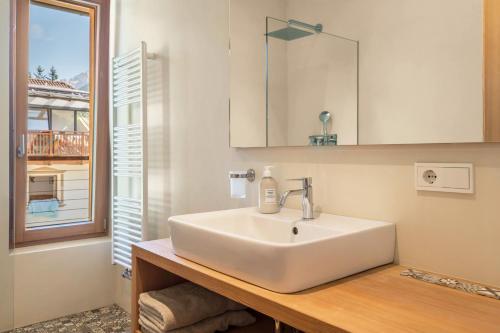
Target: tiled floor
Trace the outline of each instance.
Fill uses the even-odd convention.
[[[16,329],[9,333],[86,333],[115,333],[130,332],[130,316],[122,309],[116,305],[111,306],[84,312],[44,322],[39,323],[25,327]]]

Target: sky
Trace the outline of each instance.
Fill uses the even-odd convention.
[[[89,24],[90,20],[88,15],[83,15],[73,12],[65,11],[31,3],[30,8],[29,58],[29,72],[34,73],[37,66],[40,65],[46,69],[47,74],[51,66],[55,67],[58,73],[60,80],[69,79],[83,72],[88,72],[89,62]]]

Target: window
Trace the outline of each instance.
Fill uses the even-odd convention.
[[[87,112],[77,111],[75,116],[76,120],[75,131],[82,132],[89,132],[89,113]]]
[[[13,243],[17,246],[74,238],[89,237],[104,234],[108,217],[109,187],[108,79],[109,2],[104,0],[79,1],[52,0],[12,0],[13,8],[11,31],[12,44],[11,55],[12,87],[11,92],[13,103],[11,112],[15,145],[11,162],[12,172]]]
[[[74,131],[75,129],[75,113],[71,111],[65,110],[53,110],[52,113],[52,130],[61,131]]]
[[[28,110],[28,128],[35,130],[49,130],[49,120],[48,111],[44,109],[32,109]]]

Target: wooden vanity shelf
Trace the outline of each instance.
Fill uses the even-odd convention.
[[[279,294],[239,280],[177,256],[173,253],[171,242],[167,239],[144,242],[133,245],[132,292],[132,332],[140,333],[138,322],[138,298],[141,292],[165,288],[187,280],[241,303],[263,314],[258,316],[258,322],[250,327],[230,329],[230,333],[262,333],[273,332],[274,323],[273,318],[308,333],[340,332],[379,333],[404,332],[441,333],[452,332],[469,333],[473,332],[490,333],[500,333],[500,301],[447,288],[419,281],[399,275],[404,267],[393,265],[384,266],[314,288],[293,294]]]

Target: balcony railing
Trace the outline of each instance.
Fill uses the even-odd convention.
[[[89,155],[89,132],[62,131],[28,130],[27,151],[28,159],[88,159]]]

